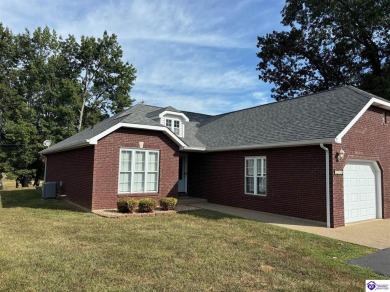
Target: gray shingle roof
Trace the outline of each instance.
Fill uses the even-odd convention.
[[[331,90],[305,96],[291,100],[263,105],[220,115],[213,116],[177,110],[171,107],[165,108],[139,104],[121,113],[111,117],[41,152],[43,154],[59,151],[61,149],[87,145],[87,141],[119,123],[137,124],[148,126],[162,126],[156,118],[162,112],[167,110],[185,114],[189,118],[189,122],[184,122],[185,130],[185,137],[180,138],[189,148],[206,148],[206,150],[255,145],[266,145],[290,142],[335,139],[372,98],[381,98],[350,86],[345,86]]]
[[[350,87],[341,87],[336,89],[281,102],[277,102],[216,116],[203,121],[198,132],[198,138],[209,148],[231,147],[243,145],[250,145],[273,144],[287,142],[335,138],[351,121],[369,101],[373,96]]]

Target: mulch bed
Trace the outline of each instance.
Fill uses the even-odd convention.
[[[97,210],[93,211],[93,213],[99,216],[107,218],[114,218],[133,217],[152,216],[176,214],[176,213],[192,211],[196,210],[200,210],[201,208],[188,205],[178,205],[177,207],[176,205],[176,210],[162,211],[162,210],[158,208],[152,213],[136,213],[138,212],[130,213],[121,213],[116,209],[101,210]]]

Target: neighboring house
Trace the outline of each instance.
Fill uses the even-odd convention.
[[[177,197],[180,193],[206,198],[209,202],[327,222],[329,227],[337,227],[352,222],[378,218],[390,218],[390,102],[353,87],[347,86],[286,101],[269,104],[214,116],[139,104],[122,113],[109,118],[41,152],[46,158],[46,181],[61,183],[68,200],[90,210],[115,208],[117,199],[122,196],[159,198],[167,196]]]

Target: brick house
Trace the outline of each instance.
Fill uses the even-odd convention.
[[[46,158],[46,181],[55,181],[66,194],[68,200],[89,210],[115,208],[117,200],[121,196],[158,198],[183,194],[206,198],[209,202],[327,222],[327,227],[339,227],[348,223],[377,218],[390,218],[390,102],[350,86],[345,86],[328,91],[309,95],[292,100],[269,104],[214,116],[176,110],[171,107],[163,108],[139,104],[122,113],[111,117],[41,152]]]

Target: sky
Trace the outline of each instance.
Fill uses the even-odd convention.
[[[181,110],[212,114],[219,114],[275,101],[269,97],[272,85],[260,81],[256,67],[259,62],[257,55],[257,36],[262,36],[275,30],[282,30],[280,11],[283,7],[285,1],[277,0],[99,0],[0,0],[0,22],[17,34],[27,29],[33,31],[38,27],[48,27],[64,37],[71,34],[79,38],[83,35],[88,36],[102,37],[104,31],[116,34],[124,52],[123,60],[133,64],[137,71],[137,76],[131,95],[135,102],[164,107],[171,106]]]

